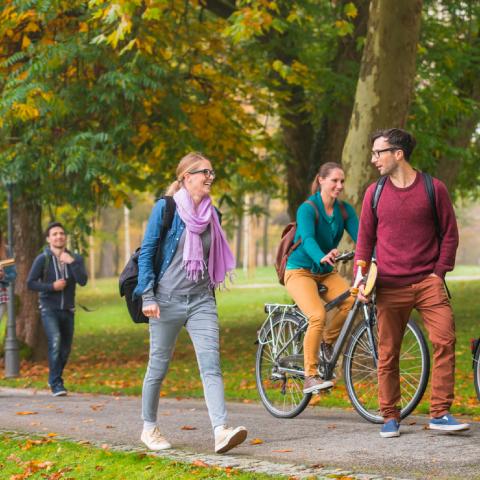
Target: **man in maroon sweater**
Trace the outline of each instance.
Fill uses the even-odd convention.
[[[378,377],[379,387],[379,402],[384,421],[380,434],[384,438],[399,436],[400,410],[398,406],[400,399],[399,356],[403,335],[412,309],[416,308],[422,316],[434,350],[431,388],[430,429],[453,431],[469,429],[469,425],[459,423],[448,413],[454,397],[455,337],[453,313],[445,290],[444,279],[446,272],[453,270],[458,242],[458,232],[454,210],[445,185],[437,179],[433,179],[437,212],[442,236],[438,237],[436,230],[433,211],[421,174],[410,165],[409,158],[416,145],[414,137],[406,131],[395,128],[376,132],[372,137],[372,163],[386,179],[375,213],[371,207],[376,184],[369,185],[364,198],[356,249],[356,260],[370,260],[375,247],[378,267],[377,300],[379,347]],[[360,286],[359,299],[367,301]]]

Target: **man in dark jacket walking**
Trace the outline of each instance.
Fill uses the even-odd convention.
[[[40,292],[39,299],[41,318],[48,340],[49,384],[53,396],[63,396],[67,394],[63,381],[62,374],[70,353],[73,338],[74,326],[75,291],[77,283],[83,287],[87,282],[87,275],[83,259],[80,255],[70,253],[66,248],[66,234],[63,226],[60,222],[49,223],[46,232],[46,240],[48,244],[43,253],[36,257],[28,276],[27,281],[29,289]]]

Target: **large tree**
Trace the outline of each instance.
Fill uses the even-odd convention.
[[[358,209],[361,205],[365,187],[377,176],[370,164],[371,157],[369,137],[374,130],[391,126],[402,127],[406,124],[412,97],[416,68],[416,56],[422,8],[422,0],[405,0],[401,2],[394,0],[372,0],[370,10],[367,35],[355,97],[355,103],[343,152],[343,165],[347,174],[346,189],[347,195],[352,204]]]
[[[222,39],[221,30],[208,20],[198,22],[199,8],[191,10],[184,2],[168,2],[163,13],[138,7],[134,16],[120,17],[120,28],[127,28],[132,36],[123,42],[117,29],[110,26],[117,21],[116,10],[110,3],[103,8],[95,2],[58,2],[54,0],[41,0],[22,3],[10,0],[0,7],[0,167],[3,177],[16,184],[15,245],[19,261],[17,292],[21,297],[21,307],[17,320],[17,332],[20,339],[36,351],[39,325],[34,297],[25,287],[26,273],[42,245],[41,219],[56,217],[68,204],[67,226],[74,235],[88,232],[92,212],[108,203],[122,204],[129,201],[129,193],[135,189],[160,192],[173,177],[175,164],[183,154],[192,149],[205,151],[216,163],[221,187],[228,191],[231,177],[244,177],[256,184],[267,178],[273,162],[263,162],[253,148],[262,146],[262,132],[258,118],[249,110],[248,97],[254,95],[253,87],[237,82],[234,66],[238,60],[226,50],[228,46]],[[254,168],[245,169],[249,161]]]

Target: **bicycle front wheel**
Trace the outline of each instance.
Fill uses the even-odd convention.
[[[477,396],[477,397],[480,402],[480,344],[477,348],[474,358],[473,364],[474,378],[474,383]]]
[[[368,337],[368,328],[363,322],[355,330],[347,347],[344,360],[344,378],[350,400],[356,411],[364,418],[373,423],[383,423],[378,401],[378,385],[377,370],[374,365],[371,349],[371,343]],[[414,321],[410,320],[407,325],[401,347],[399,367],[400,371],[401,409],[400,415],[403,419],[412,412],[420,401],[425,391],[428,382],[430,365],[429,351],[423,334]],[[375,324],[374,331],[374,342],[378,344],[377,328]]]
[[[259,344],[256,357],[256,384],[262,402],[269,413],[276,417],[283,418],[293,418],[302,412],[310,402],[311,394],[303,394],[304,371],[303,360],[303,333],[295,337],[300,326],[300,320],[292,315],[286,315],[273,318],[271,325],[267,325],[259,337]],[[278,352],[282,352],[279,356]]]

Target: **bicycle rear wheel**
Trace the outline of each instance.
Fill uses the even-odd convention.
[[[300,322],[295,316],[287,314],[283,316],[279,315],[272,319],[272,325],[268,324],[261,333],[259,337],[259,344],[256,357],[256,384],[262,402],[269,413],[276,417],[283,418],[293,418],[302,412],[310,402],[311,394],[303,394],[303,387],[304,378],[303,369],[303,333],[292,341],[299,328]],[[278,353],[288,344],[279,357]],[[282,368],[289,369],[286,373]]]
[[[371,344],[369,340],[367,326],[363,322],[355,330],[347,347],[344,360],[344,378],[350,400],[356,411],[364,418],[373,423],[383,423],[378,401],[378,387],[377,370],[374,365],[371,350]],[[399,366],[400,370],[401,408],[400,417],[404,418],[412,412],[420,401],[425,391],[428,382],[430,365],[429,351],[423,334],[414,321],[410,320],[407,325],[401,348]],[[374,328],[375,343],[378,343],[376,324]]]
[[[480,402],[480,345],[479,345],[476,350],[473,362],[474,379],[474,383],[477,396],[477,397]]]

